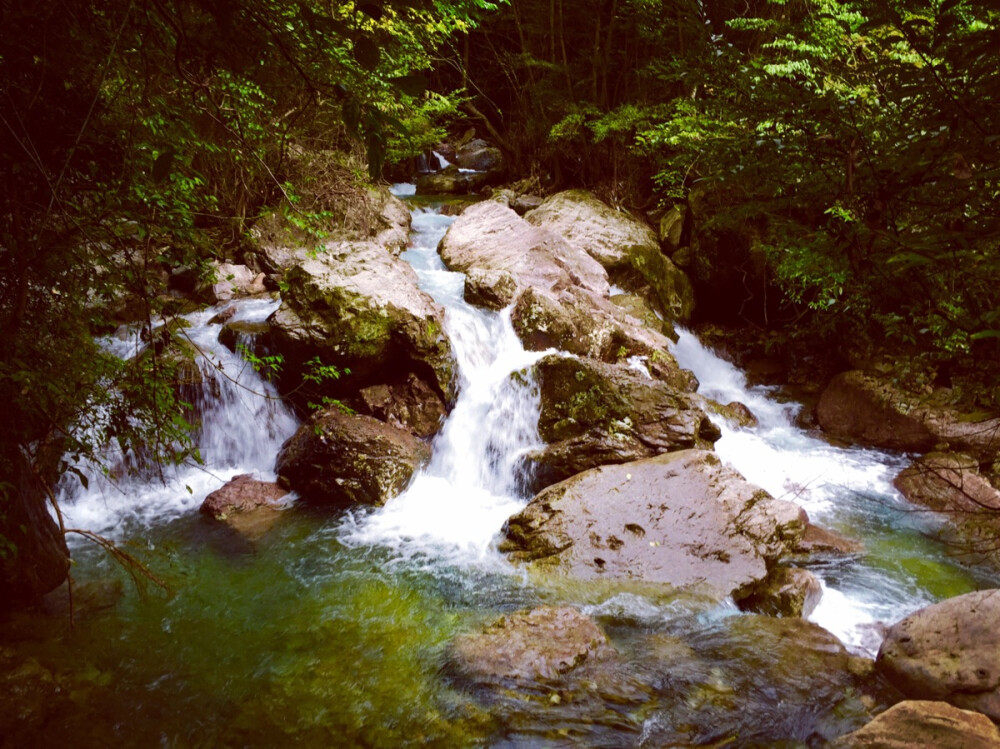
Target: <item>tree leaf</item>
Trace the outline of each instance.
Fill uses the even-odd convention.
[[[381,51],[378,45],[369,39],[363,37],[356,40],[353,47],[353,55],[355,59],[361,66],[367,70],[372,71],[378,66],[381,56]]]

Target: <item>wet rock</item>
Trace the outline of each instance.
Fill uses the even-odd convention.
[[[663,651],[658,638],[653,638],[648,652],[641,654],[651,677],[661,680],[660,709],[647,710],[646,743],[650,746],[744,746],[751,747],[818,746],[871,720],[868,705],[886,704],[881,688],[872,684],[870,661],[852,657],[835,637],[817,625],[802,619],[744,615],[702,624],[679,645]]]
[[[297,491],[305,498],[339,506],[355,504],[381,505],[405,489],[417,468],[430,459],[430,448],[407,431],[382,422],[370,416],[347,414],[334,407],[321,413],[303,425],[283,447],[277,458],[276,469],[281,481]]]
[[[490,181],[490,175],[485,172],[462,172],[457,165],[451,165],[440,171],[419,175],[416,179],[416,194],[421,195],[441,195],[464,194],[472,193],[487,185]]]
[[[656,312],[643,296],[636,294],[616,294],[611,297],[611,302],[652,330],[660,333],[674,341],[678,339],[673,325]]]
[[[238,352],[238,346],[246,346],[248,350],[256,355],[260,355],[266,352],[269,342],[271,327],[267,321],[250,321],[242,320],[225,323],[219,333],[219,341],[233,352]]]
[[[669,253],[673,253],[681,248],[687,216],[686,206],[681,205],[675,205],[662,216],[658,222],[659,238],[662,246]]]
[[[436,392],[420,379],[411,374],[404,382],[376,385],[361,389],[350,401],[350,405],[359,413],[369,415],[389,424],[408,431],[418,437],[429,438],[435,435],[440,429],[447,415],[447,409]]]
[[[503,716],[504,728],[508,734],[534,737],[534,742],[546,738],[589,743],[584,737],[604,736],[609,737],[637,736],[640,725],[623,715],[625,708],[634,707],[649,699],[649,689],[631,676],[602,631],[591,619],[571,607],[542,606],[529,611],[520,611],[500,618],[479,631],[456,636],[449,649],[447,669],[458,681],[474,688]]]
[[[925,452],[940,444],[947,444],[951,450],[970,454],[982,462],[991,462],[1000,448],[1000,418],[985,418],[981,415],[967,415],[947,406],[939,406],[894,386],[886,380],[855,370],[838,374],[825,389],[817,406],[817,418],[824,431],[837,438],[886,448],[917,452]]]
[[[322,394],[333,398],[412,373],[435,389],[444,402],[450,402],[455,396],[454,361],[449,341],[443,331],[443,309],[418,287],[416,272],[406,263],[372,242],[345,242],[329,245],[323,257],[298,264],[286,273],[287,286],[280,308],[270,317],[272,346],[285,358],[280,384],[284,390],[298,392],[317,401]],[[308,362],[316,357],[325,365],[332,365],[351,374],[299,391]]]
[[[202,513],[224,523],[243,536],[252,540],[263,536],[277,521],[280,511],[279,500],[288,494],[287,490],[272,482],[265,482],[257,479],[251,474],[241,474],[236,476],[219,489],[212,492],[206,497],[200,508]]]
[[[756,588],[750,595],[736,602],[741,609],[771,616],[807,618],[818,604],[822,595],[822,589],[819,581],[808,569],[780,567],[771,572],[764,583]]]
[[[59,586],[66,578],[70,565],[69,554],[63,535],[50,514],[44,487],[32,467],[19,451],[3,456],[4,480],[7,484],[0,520],[0,576],[0,611],[21,606],[36,599]]]
[[[718,597],[747,595],[767,577],[769,567],[793,548],[805,529],[804,513],[792,503],[776,500],[723,464],[713,453],[701,450],[684,450],[630,463],[594,468],[539,492],[524,510],[508,519],[500,548],[514,560],[528,563],[535,569],[561,573],[583,580],[637,580],[684,588]]]
[[[33,658],[22,656],[10,647],[0,647],[0,701],[3,705],[0,715],[0,732],[4,746],[36,746],[47,718],[57,709],[61,700],[61,687],[52,673]]]
[[[238,297],[266,292],[263,282],[263,274],[256,273],[246,266],[227,263],[221,263],[214,268],[215,282],[211,288],[211,298],[216,302],[223,302]]]
[[[580,247],[607,269],[617,284],[627,287],[636,285],[630,280],[637,277],[652,288],[654,299],[671,320],[688,321],[694,309],[694,293],[688,277],[661,252],[658,237],[650,228],[625,212],[617,211],[584,190],[568,190],[549,197],[536,209],[524,215],[528,222],[559,234],[572,244]]]
[[[741,427],[756,427],[759,423],[757,418],[749,408],[745,404],[735,401],[727,404],[713,404],[712,410],[722,416],[731,423]]]
[[[955,597],[922,609],[890,627],[876,660],[876,668],[906,696],[916,699],[945,701],[960,708],[981,712],[996,722],[1000,719],[1000,641],[996,624],[1000,619],[1000,590],[986,590]]]
[[[977,461],[969,455],[934,452],[921,457],[897,476],[893,483],[908,500],[942,514],[946,525],[938,531],[957,555],[970,562],[996,564],[1000,556],[1000,492],[980,473]]]
[[[510,272],[492,269],[471,268],[466,275],[464,290],[464,299],[471,304],[489,309],[500,310],[511,304],[517,294],[517,284]]]
[[[669,451],[697,447],[709,447],[721,435],[705,414],[701,397],[678,389],[666,383],[641,374],[628,366],[606,364],[588,359],[551,355],[539,361],[534,367],[540,395],[539,435],[549,446],[530,455],[535,491],[599,465],[632,461]]]
[[[212,317],[209,321],[209,324],[221,324],[230,320],[237,313],[237,307],[234,305],[225,308]]]
[[[124,585],[120,579],[102,579],[74,582],[72,600],[73,622],[77,623],[100,612],[114,609],[124,595]],[[67,621],[70,615],[70,602],[66,583],[49,593],[42,599],[40,609],[49,616],[63,618]]]
[[[481,171],[497,171],[501,169],[503,160],[501,151],[484,140],[476,138],[459,147],[455,150],[453,161],[459,168]]]
[[[865,547],[859,542],[808,522],[804,534],[794,548],[794,554],[812,557],[823,555],[831,555],[840,556],[856,554],[862,552]]]
[[[572,245],[556,233],[533,226],[499,201],[487,200],[469,207],[450,227],[440,243],[439,251],[444,262],[453,270],[467,272],[473,269],[507,272],[515,281],[519,290],[530,287],[543,291],[551,291],[572,286],[581,286],[606,297],[609,290],[607,274],[600,264],[581,249]]]
[[[1000,746],[1000,730],[984,715],[966,710],[962,710],[940,701],[914,701],[900,702],[860,729],[837,739],[833,744],[833,749],[922,749],[932,747],[936,749],[993,749]]]

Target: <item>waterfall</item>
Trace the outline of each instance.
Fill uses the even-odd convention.
[[[182,332],[204,355],[197,360],[204,380],[200,386],[187,386],[185,397],[193,403],[198,424],[194,439],[203,460],[201,466],[191,462],[162,469],[162,477],[143,475],[118,477],[115,481],[104,476],[96,466],[80,466],[90,477],[89,489],[83,490],[73,476],[66,476],[59,486],[59,499],[68,524],[120,539],[131,529],[140,529],[196,510],[208,494],[239,473],[255,473],[264,480],[274,480],[274,458],[284,441],[291,436],[299,423],[272,385],[265,380],[238,355],[217,341],[222,324],[208,322],[229,305],[237,308],[232,321],[261,322],[277,308],[278,301],[255,299],[233,302],[184,316],[191,325]],[[144,345],[133,330],[105,342],[110,351],[124,358],[140,354]]]
[[[412,246],[402,256],[416,269],[421,287],[445,308],[445,326],[459,366],[460,392],[454,408],[433,444],[433,460],[417,475],[408,490],[373,513],[347,516],[341,540],[352,545],[368,544],[389,546],[405,556],[426,555],[462,564],[503,563],[490,546],[505,520],[524,506],[519,458],[541,442],[537,434],[538,396],[528,368],[547,352],[526,352],[512,329],[509,312],[495,312],[474,308],[463,300],[464,276],[447,270],[437,254],[436,246],[454,219],[432,208],[418,208],[413,211]],[[524,377],[511,377],[512,373],[524,371]]]

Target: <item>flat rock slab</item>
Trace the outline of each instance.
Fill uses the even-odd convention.
[[[504,528],[505,538],[500,547],[515,560],[584,580],[613,579],[670,585],[720,597],[746,595],[767,577],[768,567],[794,547],[805,529],[806,515],[793,503],[777,500],[723,464],[714,453],[702,450],[684,450],[630,463],[598,467],[554,485],[537,495],[523,511],[509,518]]]
[[[841,737],[833,743],[833,749],[993,749],[1000,746],[1000,731],[985,715],[957,708],[947,703],[938,701],[906,701],[893,706],[860,729]]]
[[[903,694],[916,699],[942,700],[961,708],[978,711],[996,721],[1000,719],[1000,590],[995,589],[965,594],[922,609],[890,627],[877,657],[876,666]]]
[[[259,538],[271,528],[276,521],[280,511],[278,501],[289,492],[275,483],[258,480],[251,474],[240,474],[207,496],[200,508],[202,513],[224,523],[249,539]]]

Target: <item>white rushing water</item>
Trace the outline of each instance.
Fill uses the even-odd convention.
[[[511,373],[524,371],[547,352],[526,352],[512,329],[509,314],[474,308],[463,300],[464,275],[448,271],[437,254],[437,244],[455,218],[442,215],[437,209],[421,208],[414,209],[410,247],[402,256],[417,271],[421,287],[446,309],[444,325],[456,356],[460,379],[459,395],[454,408],[434,442],[432,462],[417,475],[408,490],[373,513],[348,517],[341,537],[346,543],[389,546],[410,559],[419,554],[461,564],[489,565],[502,563],[492,548],[492,543],[503,522],[527,502],[518,485],[520,456],[540,443],[537,433],[538,395],[529,374],[512,378]],[[394,186],[396,194],[409,194],[405,186]]]
[[[225,304],[185,316],[191,325],[181,333],[204,354],[198,361],[205,380],[199,391],[189,396],[195,401],[200,424],[195,437],[203,462],[200,466],[192,462],[162,469],[162,478],[149,476],[123,477],[110,481],[92,467],[80,466],[90,476],[89,489],[84,491],[75,478],[68,475],[60,485],[60,500],[68,527],[83,528],[119,539],[130,528],[164,522],[197,509],[208,494],[239,473],[254,473],[263,480],[274,480],[274,459],[281,446],[293,433],[299,423],[271,384],[265,381],[240,357],[217,340],[223,324],[208,322],[229,305],[237,308],[232,321],[263,322],[277,307],[279,302],[269,299],[250,299]],[[140,354],[145,345],[137,331],[125,331],[105,343],[110,351],[123,358]]]
[[[906,462],[902,456],[876,450],[836,447],[805,432],[793,422],[800,406],[775,400],[767,387],[748,387],[743,373],[702,345],[693,334],[680,328],[673,352],[681,366],[693,371],[700,381],[699,392],[723,404],[736,401],[748,406],[760,423],[754,428],[736,428],[720,417],[713,418],[723,433],[715,448],[720,457],[747,478],[776,497],[794,501],[806,509],[812,522],[874,546],[906,524],[909,506],[890,483]],[[811,618],[856,650],[873,654],[881,639],[877,622],[892,622],[933,601],[914,577],[890,564],[868,564],[865,557],[814,569],[823,586],[823,597]]]

